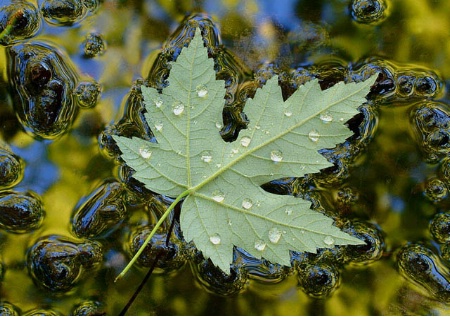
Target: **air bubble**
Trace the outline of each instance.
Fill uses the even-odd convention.
[[[241,138],[240,142],[243,147],[248,147],[251,141],[251,138],[246,136],[245,136]]]
[[[204,98],[208,95],[208,91],[206,86],[204,85],[198,85],[196,89],[198,97],[203,98]]]
[[[163,125],[163,123],[161,122],[155,124],[155,129],[158,131],[162,131]]]
[[[248,209],[247,210],[252,208],[253,204],[252,200],[248,198],[245,198],[242,202],[242,206],[244,209]]]
[[[151,157],[152,153],[147,147],[141,147],[139,150],[139,152],[142,158],[147,159],[149,159]]]
[[[313,142],[318,142],[318,141],[320,137],[320,135],[318,131],[313,129],[313,130],[310,131],[308,135],[309,139]]]
[[[217,245],[221,243],[221,238],[219,234],[217,233],[213,235],[209,238],[209,239],[212,244]]]
[[[281,151],[275,150],[270,152],[270,157],[273,162],[281,162],[283,158],[282,153]]]
[[[264,251],[266,247],[266,243],[264,242],[265,241],[259,240],[255,242],[254,246],[256,250],[260,251]]]
[[[177,116],[181,115],[184,111],[184,104],[180,103],[175,103],[173,106],[173,113]]]
[[[217,190],[213,192],[212,195],[213,200],[215,200],[217,202],[221,202],[223,201],[225,197],[224,193],[218,190]]]
[[[335,241],[334,238],[333,238],[330,236],[326,236],[323,241],[326,245],[330,245],[328,246],[334,245]]]
[[[330,123],[334,120],[333,119],[332,115],[327,112],[325,113],[320,114],[320,118],[322,121],[322,122],[326,123]]]
[[[275,227],[275,228],[270,229],[268,234],[270,242],[274,243],[274,244],[278,243],[281,238],[282,234],[282,232]]]

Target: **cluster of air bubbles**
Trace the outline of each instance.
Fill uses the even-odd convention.
[[[30,42],[23,44],[18,44],[8,48],[7,52],[10,59],[10,75],[14,89],[14,106],[17,116],[27,132],[38,138],[53,139],[61,135],[67,131],[76,117],[78,108],[72,95],[78,80],[78,76],[65,55],[61,54],[58,49],[47,44],[35,42]],[[80,92],[81,102],[85,102],[82,91]]]
[[[445,182],[437,178],[433,178],[425,182],[425,185],[424,194],[430,201],[435,202],[439,202],[447,198],[448,196],[448,188]]]
[[[94,56],[99,56],[105,53],[107,46],[106,42],[101,34],[93,32],[88,34],[83,44],[84,44],[83,51],[85,56],[89,58],[96,57]]]
[[[118,227],[126,218],[126,209],[124,201],[125,190],[122,184],[113,180],[112,182],[106,182],[93,190],[90,194],[80,200],[77,204],[77,208],[74,209],[71,217],[72,229],[76,236],[82,238],[96,238],[105,237],[115,231]]]
[[[70,26],[80,22],[90,13],[95,12],[98,6],[98,0],[44,0],[41,4],[40,10],[43,16],[47,23],[54,25],[61,26]]]
[[[420,244],[407,244],[398,251],[397,256],[397,263],[400,273],[406,278],[414,283],[419,285],[428,291],[432,296],[441,301],[446,302],[450,302],[450,281],[448,269],[440,260],[436,254],[429,248]]]
[[[447,130],[450,123],[450,109],[448,105],[444,103],[428,101],[426,102],[417,102],[411,110],[411,115],[413,131],[420,149],[425,156],[425,160],[431,163],[435,163],[444,158],[450,153],[450,132]]]
[[[366,24],[370,24],[374,25],[383,22],[386,18],[388,14],[387,5],[384,0],[353,0],[350,6],[351,14],[353,18],[356,22]]]
[[[86,81],[84,82],[79,82],[73,92],[76,97],[78,101],[78,105],[83,108],[92,108],[96,105],[101,91],[101,87],[97,82],[93,81]]]
[[[150,267],[153,265],[155,260],[157,260],[156,267],[158,268],[158,272],[163,272],[167,273],[178,270],[178,269],[185,264],[185,257],[183,251],[183,247],[181,242],[175,233],[169,233],[159,228],[150,241],[138,259],[137,263],[141,266]],[[127,243],[130,247],[130,254],[136,254],[154,227],[153,225],[147,225],[145,226],[133,226]]]
[[[38,10],[32,3],[24,1],[14,1],[16,2],[0,7],[0,35],[0,45],[9,45],[28,38],[35,36],[38,32],[41,26],[41,18]]]
[[[412,68],[392,61],[375,58],[368,58],[350,66],[349,79],[352,81],[359,82],[368,78],[373,74],[378,73],[378,77],[369,94],[369,98],[385,98],[392,100],[417,99],[419,100],[424,98],[428,99],[440,97],[444,84],[437,74],[431,71],[418,68]]]

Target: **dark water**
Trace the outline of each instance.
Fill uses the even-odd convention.
[[[289,1],[136,1],[48,0],[36,2],[0,1],[0,177],[1,313],[6,314],[119,314],[159,253],[156,270],[128,312],[132,314],[247,315],[308,315],[449,314],[450,290],[450,158],[450,111],[446,86],[450,77],[449,21],[450,5],[447,1],[366,1]],[[273,181],[263,186],[268,191],[310,199],[314,208],[334,218],[338,227],[368,242],[366,246],[323,249],[316,255],[292,252],[292,269],[253,258],[243,250],[236,249],[232,273],[228,277],[205,260],[193,245],[184,241],[174,214],[174,228],[166,245],[169,222],[157,233],[136,267],[120,282],[112,283],[171,200],[149,192],[132,179],[132,171],[117,160],[119,153],[110,135],[138,136],[152,140],[152,130],[143,122],[140,84],[161,88],[167,85],[168,63],[177,57],[182,47],[188,43],[196,26],[201,26],[210,54],[215,59],[217,77],[225,80],[227,89],[222,136],[227,141],[234,140],[247,123],[242,111],[246,99],[271,76],[278,73],[285,98],[306,81],[317,78],[324,89],[340,81],[359,81],[378,71],[380,75],[359,115],[348,122],[355,135],[335,148],[320,151],[334,166],[319,174]]]

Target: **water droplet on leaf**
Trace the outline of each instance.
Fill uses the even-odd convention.
[[[217,129],[222,129],[223,126],[222,123],[218,122],[216,122],[215,125]]]
[[[285,212],[289,217],[291,215],[293,211],[291,210],[293,209],[287,208],[285,211]]]
[[[251,141],[251,138],[250,138],[246,136],[245,136],[241,138],[240,142],[243,147],[248,147]]]
[[[207,96],[208,92],[207,87],[204,85],[198,85],[196,89],[198,97],[203,98],[205,98]]]
[[[319,132],[318,131],[313,129],[313,130],[310,131],[308,135],[309,139],[313,142],[317,142],[319,140],[320,136]]]
[[[248,198],[245,198],[242,202],[242,206],[243,208],[248,210],[248,209],[252,208],[253,204],[252,200]]]
[[[329,123],[333,121],[333,118],[331,114],[327,112],[325,113],[320,114],[320,119],[325,123]]]
[[[208,152],[203,152],[201,156],[201,160],[206,163],[210,163],[212,161],[212,157],[210,153]]]
[[[173,113],[177,116],[181,115],[184,111],[184,104],[180,103],[175,103],[173,106]]]
[[[163,100],[159,98],[157,99],[155,99],[154,102],[156,107],[159,108],[163,105]]]
[[[284,114],[286,117],[291,117],[292,116],[292,112],[290,111],[285,111]]]
[[[275,150],[273,151],[271,151],[270,156],[272,161],[274,162],[278,162],[282,161],[283,158],[282,153],[281,151]]]
[[[331,236],[326,236],[323,241],[325,244],[330,245],[328,246],[334,245],[335,241]]]
[[[163,125],[163,123],[161,122],[159,122],[155,124],[155,129],[158,131],[162,131]]]
[[[139,152],[142,158],[147,159],[149,159],[151,157],[152,153],[147,147],[141,147],[139,150]]]
[[[275,227],[269,230],[269,238],[270,242],[274,243],[274,244],[278,243],[282,235],[282,232]]]
[[[266,247],[266,243],[264,242],[265,241],[259,240],[255,242],[254,246],[256,250],[260,251],[264,251],[264,250]]]
[[[221,202],[223,201],[225,197],[224,193],[218,190],[217,190],[213,192],[212,195],[213,200],[215,200],[217,202]]]
[[[209,238],[211,243],[215,245],[217,245],[221,243],[221,239],[220,235],[216,233],[216,234],[213,235]]]

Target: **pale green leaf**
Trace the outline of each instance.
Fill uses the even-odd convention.
[[[145,117],[159,143],[153,143],[137,138],[114,137],[127,164],[136,171],[133,177],[140,181],[150,190],[172,197],[188,195],[183,203],[180,217],[183,234],[187,241],[193,241],[198,249],[224,271],[229,274],[234,246],[241,247],[259,259],[263,257],[272,262],[290,266],[290,250],[316,252],[317,248],[327,248],[336,245],[359,244],[365,243],[345,233],[332,225],[332,219],[310,209],[310,202],[289,196],[274,195],[265,191],[259,186],[271,180],[284,177],[301,177],[307,173],[314,173],[331,165],[317,150],[331,148],[342,142],[353,133],[343,124],[356,114],[358,106],[365,102],[365,97],[375,80],[375,76],[362,83],[340,83],[322,92],[316,79],[302,86],[287,100],[283,101],[277,77],[270,78],[262,89],[258,89],[253,99],[247,102],[244,109],[250,120],[248,129],[241,131],[238,140],[228,144],[221,139],[218,128],[222,123],[225,90],[223,80],[215,80],[214,63],[208,56],[198,28],[189,46],[183,49],[176,62],[172,63],[168,80],[169,86],[160,93],[152,88],[142,87],[147,112]]]

